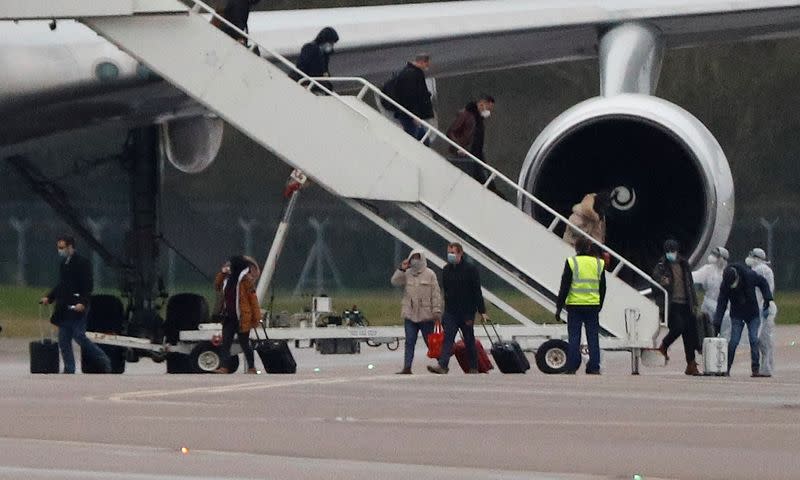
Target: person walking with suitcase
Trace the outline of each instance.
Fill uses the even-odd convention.
[[[747,327],[751,353],[751,377],[760,377],[765,376],[760,373],[760,359],[758,334],[761,323],[761,318],[769,315],[773,297],[766,279],[745,265],[739,264],[731,264],[725,269],[716,311],[713,321],[716,327],[720,325],[725,311],[730,303],[731,333],[731,338],[728,348],[728,365],[727,374],[729,375],[737,348],[744,328]],[[763,298],[763,305],[759,304],[756,294],[756,289],[760,290]]]
[[[230,372],[230,352],[234,335],[238,337],[238,342],[244,353],[247,365],[247,373],[256,374],[254,355],[249,336],[250,330],[258,325],[260,318],[260,307],[255,292],[255,283],[253,278],[258,276],[258,268],[255,262],[241,256],[235,256],[230,259],[230,272],[222,284],[223,297],[221,315],[223,319],[221,352],[220,353],[221,366],[214,372],[224,374]]]
[[[474,323],[476,312],[480,314],[485,322],[488,318],[482,293],[479,272],[475,266],[467,262],[464,257],[462,244],[456,243],[450,243],[447,248],[447,265],[443,268],[442,287],[444,294],[444,304],[443,323],[445,336],[440,357],[436,365],[430,365],[426,368],[431,372],[437,374],[447,374],[456,334],[461,331],[466,348],[470,367],[467,373],[478,373],[478,356],[475,344]]]
[[[391,284],[397,287],[404,286],[404,295],[402,301],[402,315],[404,319],[405,335],[405,349],[403,369],[397,374],[411,374],[414,355],[418,333],[421,333],[426,346],[428,335],[433,332],[435,320],[440,320],[442,313],[442,304],[441,293],[436,275],[427,265],[424,250],[412,250],[407,259],[403,261],[391,278]]]
[[[560,321],[561,311],[566,306],[568,316],[567,323],[568,331],[567,374],[575,374],[581,363],[580,349],[581,325],[585,328],[590,357],[586,369],[586,375],[600,375],[599,314],[603,306],[606,291],[605,264],[603,260],[592,255],[592,242],[581,235],[575,242],[576,255],[566,260],[556,304],[556,319]]]
[[[65,235],[57,239],[57,254],[63,259],[59,268],[59,282],[47,295],[41,298],[40,303],[44,305],[55,303],[55,307],[51,322],[58,327],[58,342],[64,364],[64,374],[75,374],[75,362],[72,341],[78,343],[82,351],[98,365],[103,373],[111,373],[111,362],[106,353],[86,337],[87,314],[90,307],[89,301],[93,290],[92,269],[89,260],[77,253],[73,237]]]

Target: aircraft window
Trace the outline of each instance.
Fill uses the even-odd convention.
[[[100,62],[95,68],[95,74],[100,81],[106,81],[113,80],[119,77],[119,68],[114,64],[110,62]]]

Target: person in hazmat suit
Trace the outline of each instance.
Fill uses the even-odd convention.
[[[767,377],[772,377],[774,355],[775,335],[775,320],[777,313],[777,307],[775,302],[771,302],[768,312],[762,316],[761,328],[759,332],[759,348],[761,360],[758,376]],[[754,248],[749,253],[744,262],[754,271],[766,280],[774,297],[775,293],[775,287],[774,274],[767,259],[765,251],[760,248]],[[764,303],[760,290],[755,293],[759,304]]]
[[[707,259],[707,263],[697,270],[692,273],[693,281],[696,286],[700,286],[704,292],[704,298],[700,308],[702,312],[708,314],[711,319],[715,313],[720,289],[722,281],[723,272],[728,263],[729,253],[727,249],[723,247],[715,247],[710,253]],[[731,327],[730,314],[726,311],[718,334],[730,341]]]

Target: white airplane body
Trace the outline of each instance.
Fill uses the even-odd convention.
[[[800,30],[800,2],[784,0],[494,0],[252,13],[249,25],[251,37],[274,52],[291,57],[324,26],[333,26],[342,38],[331,61],[331,71],[338,76],[360,76],[379,82],[419,51],[429,52],[435,60],[430,76],[439,77],[576,59],[598,58],[601,63],[601,96],[579,105],[557,118],[534,143],[520,173],[520,184],[562,207],[580,199],[576,190],[568,200],[547,189],[545,180],[556,173],[559,148],[586,155],[597,146],[575,146],[581,131],[591,127],[610,131],[658,127],[645,132],[664,152],[675,146],[678,165],[696,177],[696,194],[685,207],[696,212],[685,236],[694,263],[703,258],[709,247],[726,241],[733,218],[733,184],[726,158],[710,132],[687,112],[672,104],[653,98],[664,50],[720,42],[745,41],[796,36]],[[0,114],[4,120],[0,132],[0,146],[7,146],[77,128],[114,122],[135,126],[203,116],[205,109],[176,89],[150,76],[148,69],[77,21],[59,19],[51,31],[51,21],[26,18],[23,1],[11,1],[17,16],[0,11],[0,22]],[[625,198],[644,198],[646,187],[629,185],[641,181],[622,171],[618,178],[609,178],[606,185]],[[536,216],[535,208],[520,201],[520,206]],[[648,176],[654,165],[647,165],[640,175]],[[649,244],[646,257],[659,248]],[[63,17],[55,4],[53,17]],[[654,162],[670,161],[656,154]],[[641,119],[628,125],[626,118]]]

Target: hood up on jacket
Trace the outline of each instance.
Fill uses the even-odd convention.
[[[410,262],[412,257],[417,253],[422,261],[420,268],[416,269],[410,266],[408,271],[412,273],[412,275],[418,275],[422,273],[427,267],[427,261],[425,251],[421,249],[413,249],[409,254],[406,259],[406,260]]]
[[[335,43],[339,41],[339,36],[335,29],[331,27],[325,27],[319,32],[314,41],[314,43],[320,45],[324,43]]]
[[[574,213],[584,217],[593,222],[598,222],[601,220],[599,215],[594,208],[596,193],[591,193],[584,196],[581,202],[573,206],[572,211]]]

